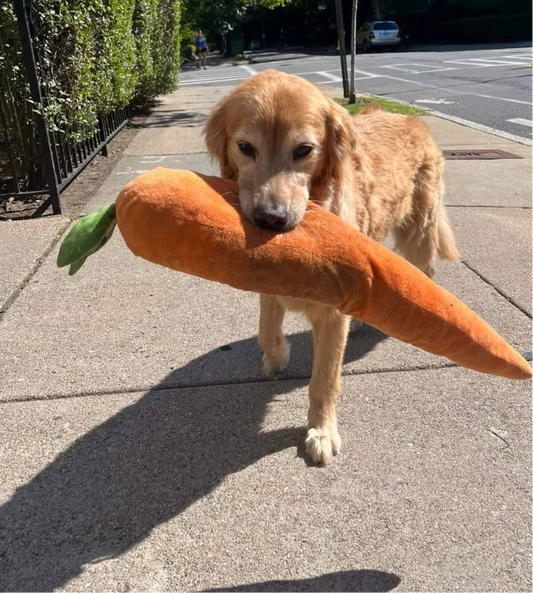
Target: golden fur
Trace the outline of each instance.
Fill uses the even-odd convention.
[[[426,125],[416,117],[391,114],[370,107],[354,118],[306,79],[269,70],[244,81],[214,109],[205,129],[208,150],[219,162],[222,176],[239,182],[239,198],[243,212],[252,222],[282,231],[290,230],[302,220],[308,200],[317,202],[375,240],[382,241],[392,231],[401,254],[431,277],[436,257],[453,260],[459,257],[443,204],[443,158]],[[314,361],[309,390],[310,401],[306,449],[316,463],[327,463],[341,447],[336,418],[336,400],[341,388],[341,368],[350,320],[335,310],[313,303],[261,295],[259,344],[264,354],[264,372],[270,376],[286,367],[289,357],[289,347],[282,333],[282,323],[286,309],[304,312],[312,324],[314,347]]]

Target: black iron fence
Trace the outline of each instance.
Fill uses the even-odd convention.
[[[129,119],[129,108],[123,108],[98,118],[98,128],[94,135],[75,145],[66,142],[63,132],[50,130],[43,115],[43,109],[46,105],[46,90],[39,76],[39,58],[32,39],[32,27],[25,0],[13,0],[20,36],[24,66],[31,93],[31,98],[34,106],[34,119],[38,149],[37,153],[42,162],[45,175],[38,187],[28,186],[27,180],[21,180],[18,164],[4,111],[4,105],[0,88],[0,204],[11,197],[24,198],[34,196],[47,196],[32,216],[36,217],[42,215],[48,208],[52,207],[54,214],[61,214],[60,194],[70,183],[91,161],[98,153],[107,156],[107,143],[125,126]]]

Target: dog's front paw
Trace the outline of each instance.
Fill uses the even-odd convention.
[[[342,443],[341,438],[335,426],[324,426],[316,428],[313,427],[308,430],[305,442],[307,453],[316,464],[326,465],[331,461],[332,457],[340,451]]]
[[[263,372],[265,376],[272,377],[285,369],[289,361],[290,355],[290,346],[284,338],[280,347],[274,351],[266,352],[263,355]]]

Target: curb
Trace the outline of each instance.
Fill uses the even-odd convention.
[[[372,98],[373,97],[377,97],[387,99],[406,106],[415,107],[426,112],[428,116],[433,116],[448,120],[453,122],[473,129],[491,134],[513,142],[531,147],[533,146],[533,140],[506,132],[458,117],[446,114],[430,108],[420,107],[405,101],[384,95],[374,95],[366,93],[358,93],[359,96]]]
[[[421,107],[408,102],[390,97],[383,96],[383,97],[399,103],[420,109],[428,113],[426,114],[448,120],[453,122],[476,130],[481,131],[521,144],[528,146],[533,146],[533,141],[526,138],[503,131],[455,116],[449,115],[431,108]],[[374,96],[372,95],[364,94],[364,96]]]
[[[305,54],[297,55],[293,54],[289,54],[290,57],[284,56],[279,56],[266,58],[262,59],[259,57],[252,57],[246,59],[249,64],[256,63],[254,64],[268,63],[289,60],[293,60],[307,58],[312,56]]]
[[[293,51],[283,52],[271,52],[270,55],[260,54],[251,54],[245,58],[250,63],[265,63],[295,59],[300,59],[308,57],[313,57],[313,55],[323,55],[321,54],[303,53],[299,53],[299,50],[309,49],[304,46],[294,46]],[[328,55],[327,50],[325,51],[324,56]]]
[[[445,119],[461,125],[491,134],[505,139],[517,143],[531,147],[533,144],[532,140],[487,126],[470,121],[459,117],[453,116],[437,111],[428,108],[428,115],[433,115],[443,119]]]
[[[220,63],[211,64],[211,67],[223,68],[228,67],[233,67],[250,64],[249,63],[248,59],[242,59],[238,61],[234,60],[230,60],[224,61]],[[196,69],[194,66],[195,62],[186,62],[191,66],[190,70],[194,71]],[[213,58],[214,60],[218,60],[218,58]],[[188,69],[184,71],[188,71]],[[208,64],[209,66],[209,61]]]

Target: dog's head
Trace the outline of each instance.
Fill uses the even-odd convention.
[[[211,155],[219,161],[222,176],[239,182],[239,198],[244,215],[257,226],[281,232],[294,228],[302,219],[314,185],[328,183],[339,175],[342,162],[353,147],[355,135],[352,120],[345,110],[326,97],[317,87],[304,79],[269,69],[243,82],[215,108],[205,128],[206,142]]]

